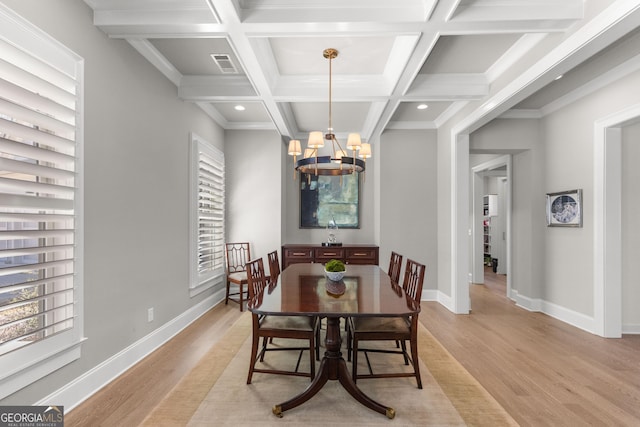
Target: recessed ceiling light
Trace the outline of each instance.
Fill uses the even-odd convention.
[[[245,109],[245,107],[241,105],[236,105],[234,108],[235,110],[240,111],[244,111]]]
[[[428,108],[428,105],[426,104],[419,104],[416,109],[423,110]]]

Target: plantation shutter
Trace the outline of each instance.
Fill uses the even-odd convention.
[[[224,204],[225,192],[224,157],[223,153],[206,143],[198,141],[198,176],[197,201],[198,205],[197,216],[197,236],[198,282],[201,283],[214,277],[224,274],[225,263],[224,252]]]
[[[74,291],[77,180],[76,109],[79,103],[76,77],[0,39],[0,354],[58,335],[74,327],[75,303]]]

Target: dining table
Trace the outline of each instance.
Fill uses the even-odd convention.
[[[420,311],[420,307],[410,298],[406,296],[403,289],[392,281],[386,272],[376,265],[347,265],[344,277],[337,283],[326,278],[323,265],[319,263],[301,263],[291,265],[282,271],[277,281],[266,289],[263,294],[248,303],[249,310],[259,315],[315,316],[326,320],[325,351],[316,375],[305,390],[285,402],[277,404],[271,409],[274,415],[282,417],[284,411],[297,407],[316,395],[329,380],[337,380],[352,397],[363,405],[392,419],[395,415],[395,410],[391,407],[380,403],[367,396],[354,382],[341,352],[342,340],[341,319],[352,317],[393,317],[414,315]]]

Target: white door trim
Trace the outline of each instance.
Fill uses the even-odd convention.
[[[614,338],[622,336],[622,270],[621,259],[622,255],[621,210],[622,197],[621,156],[621,127],[640,118],[640,104],[636,104],[613,114],[597,120],[594,127],[594,198],[593,202],[594,220],[594,264],[593,268],[594,284],[594,333],[606,337]]]

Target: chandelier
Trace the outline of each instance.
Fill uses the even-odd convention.
[[[297,171],[306,174],[341,176],[365,171],[366,159],[371,157],[371,147],[369,143],[362,143],[359,133],[348,133],[346,148],[354,153],[349,157],[347,153],[342,147],[336,137],[332,125],[332,60],[338,56],[338,50],[331,48],[323,50],[323,57],[329,60],[329,120],[327,133],[323,135],[321,131],[310,132],[303,158],[297,160],[297,156],[303,154],[299,140],[289,140],[288,154],[294,156],[294,180]],[[318,155],[318,150],[324,147],[324,140],[331,141],[331,155]]]

